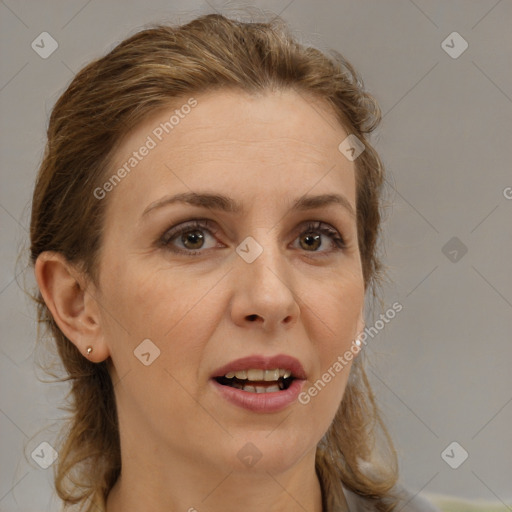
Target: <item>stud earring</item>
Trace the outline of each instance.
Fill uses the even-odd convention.
[[[90,355],[92,353],[93,349],[90,345],[88,348],[87,346],[87,355]]]

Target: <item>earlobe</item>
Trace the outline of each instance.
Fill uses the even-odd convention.
[[[109,352],[104,340],[101,325],[101,318],[95,301],[90,298],[86,288],[86,282],[79,272],[62,254],[50,251],[45,251],[38,256],[34,269],[35,276],[42,296],[55,321],[62,332],[78,349],[85,357],[94,362],[99,362],[109,357]]]

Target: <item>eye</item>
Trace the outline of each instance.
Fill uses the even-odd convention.
[[[205,239],[204,232],[214,235],[217,231],[206,219],[199,219],[188,223],[182,224],[171,229],[164,234],[160,241],[160,245],[164,246],[174,252],[184,254],[191,256],[197,255],[204,251],[197,251],[203,247]],[[180,243],[184,249],[176,248],[173,243]]]
[[[199,219],[173,227],[164,233],[159,242],[160,246],[168,249],[175,253],[184,254],[188,256],[197,256],[203,252],[205,241],[210,235],[213,238],[217,231],[213,225],[206,219]],[[326,224],[319,221],[307,223],[305,227],[301,226],[302,230],[296,239],[299,240],[300,248],[307,252],[318,253],[322,256],[327,256],[331,253],[346,248],[345,242],[337,230]],[[325,245],[321,237],[328,237],[331,241],[331,246],[335,249],[324,251],[316,250]]]
[[[309,222],[306,226],[306,230],[299,235],[299,246],[308,252],[320,252],[315,250],[323,246],[322,236],[328,236],[331,240],[331,244],[335,247],[334,251],[335,251],[346,249],[346,244],[344,240],[337,230],[326,224],[319,221],[314,222]],[[320,251],[322,257],[327,256],[333,251]]]

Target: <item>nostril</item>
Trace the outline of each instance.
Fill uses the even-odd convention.
[[[259,317],[255,314],[252,315],[249,315],[248,318],[250,321],[254,321]]]

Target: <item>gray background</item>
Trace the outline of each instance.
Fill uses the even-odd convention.
[[[510,507],[512,496],[512,378],[510,373],[512,313],[511,235],[512,203],[512,177],[509,154],[512,129],[512,30],[512,2],[507,0],[457,1],[398,0],[386,1],[283,1],[251,3],[282,15],[303,42],[340,51],[355,65],[383,109],[384,120],[372,139],[387,166],[389,207],[385,225],[386,261],[392,281],[385,289],[386,306],[398,300],[405,308],[368,345],[369,373],[399,453],[402,481],[415,492],[457,496],[472,500],[490,500]],[[5,511],[56,510],[58,501],[52,496],[52,468],[41,469],[29,455],[42,441],[52,442],[67,386],[41,383],[38,379],[48,378],[33,365],[36,334],[35,310],[17,283],[34,283],[25,255],[16,263],[18,253],[27,248],[30,205],[35,174],[43,152],[47,119],[53,104],[79,69],[152,21],[184,22],[201,13],[233,13],[232,8],[246,3],[163,1],[24,1],[0,0],[2,63],[0,85],[1,116],[0,275],[1,352],[0,357],[1,399],[0,407],[1,451],[0,510]],[[48,59],[42,59],[30,46],[42,31],[49,32],[60,46]],[[452,441],[457,441],[470,455],[458,469],[452,469],[440,455]],[[470,44],[458,58],[451,58],[440,44],[455,30]],[[458,246],[444,246],[455,236]],[[452,460],[460,457],[460,449],[454,450]]]

